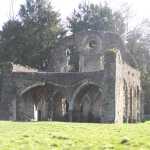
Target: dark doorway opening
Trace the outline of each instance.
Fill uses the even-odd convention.
[[[73,121],[78,122],[101,122],[102,114],[102,95],[99,87],[95,85],[91,84],[88,84],[88,85],[81,87],[77,93],[75,98],[74,101],[73,119]]]
[[[38,121],[41,121],[42,119],[42,114],[41,110],[38,110]]]

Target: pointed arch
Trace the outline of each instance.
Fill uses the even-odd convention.
[[[73,95],[72,101],[73,105],[73,121],[93,122],[100,122],[101,120],[102,110],[103,100],[102,95],[102,91],[100,87],[96,83],[87,81],[87,82],[84,83],[77,88]]]

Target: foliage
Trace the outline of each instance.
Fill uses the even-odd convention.
[[[119,11],[113,12],[111,8],[106,4],[103,6],[101,3],[100,5],[94,4],[81,3],[80,5],[79,3],[78,9],[73,11],[72,16],[67,18],[69,25],[68,26],[72,33],[76,33],[76,32],[92,30],[101,31],[111,31],[120,34],[120,35],[124,33],[125,31],[125,24],[123,15]]]
[[[53,9],[50,2],[47,3],[45,0],[26,0],[26,4],[21,6],[19,13],[19,19],[14,20],[10,20],[6,22],[3,28],[1,35],[1,53],[0,51],[1,57],[1,61],[12,61],[12,62],[30,66],[41,70],[45,70],[47,68],[48,62],[48,58],[49,56],[52,60],[52,50],[54,47],[58,39],[64,32],[60,24],[59,14],[57,12],[53,11]]]
[[[150,35],[146,34],[143,34],[143,30],[140,28],[135,28],[129,32],[127,36],[127,47],[130,52],[132,55],[136,60],[138,64],[138,67],[143,73],[149,71],[150,55],[149,50],[150,46],[148,45],[149,43],[149,37]]]
[[[20,22],[18,21],[13,20],[15,21],[13,21],[9,20],[3,27],[3,31],[1,33],[1,41],[0,45],[1,49],[0,54],[0,61],[11,61],[16,62],[16,59],[18,57],[18,62],[22,61],[20,60],[21,58],[19,57],[18,56],[22,55],[23,45],[23,41],[24,39],[22,34],[23,30],[23,28]]]
[[[127,47],[134,58],[135,58],[138,65],[138,67],[141,72],[142,85],[144,93],[145,105],[148,99],[149,101],[150,97],[150,92],[149,94],[150,88],[150,33],[149,35],[150,27],[150,23],[146,20],[141,24],[128,33],[127,40]]]
[[[149,32],[145,31],[148,30],[145,28],[149,28],[150,30],[150,24],[149,27],[145,24],[147,22],[143,22],[145,23],[143,25],[143,23],[141,24],[137,27],[136,27],[127,34],[127,47],[130,52],[134,57],[136,60],[138,64],[138,68],[144,73],[150,72],[149,63],[150,65],[150,36]],[[144,30],[143,27],[144,25],[145,25]]]
[[[20,150],[44,150],[49,149],[62,150],[60,149],[83,150],[87,149],[92,150],[96,150],[113,149],[118,150],[127,149],[136,150],[140,149],[149,150],[150,148],[149,140],[150,132],[150,127],[149,129],[150,122],[145,123],[133,124],[95,124],[89,123],[91,124],[85,123],[69,123],[47,122],[34,122],[30,123],[12,122],[0,122],[0,149],[5,150],[13,150],[11,149]]]

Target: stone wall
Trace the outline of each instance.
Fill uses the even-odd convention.
[[[30,73],[28,72],[10,72],[12,73],[5,72],[1,77],[2,81],[1,83],[2,87],[1,92],[0,111],[1,111],[0,115],[0,119],[9,120],[33,120],[35,111],[34,105],[36,105],[35,100],[41,97],[42,91],[36,90],[40,87],[42,89],[47,89],[49,94],[44,94],[44,102],[45,104],[46,101],[47,105],[52,105],[48,108],[54,110],[56,108],[50,107],[53,105],[51,99],[54,97],[55,93],[62,93],[62,98],[66,98],[69,105],[68,112],[68,117],[71,121],[76,113],[75,111],[75,104],[79,97],[82,92],[86,97],[86,93],[90,97],[92,103],[94,96],[96,101],[93,103],[93,107],[89,108],[83,108],[84,110],[83,115],[87,110],[92,109],[92,113],[95,114],[95,119],[99,122],[114,122],[115,116],[115,85],[115,65],[114,58],[111,59],[108,55],[104,60],[105,64],[104,71],[88,72],[80,72],[72,73],[74,72],[66,73],[39,72]],[[39,105],[39,109],[45,113],[47,109],[44,104],[40,106]],[[94,88],[93,94],[89,91],[91,93],[87,93],[90,88]],[[36,92],[37,96],[36,96],[32,90]],[[98,117],[96,112],[100,112]],[[47,112],[47,119],[49,117]],[[85,96],[82,100],[80,101],[84,100]],[[47,100],[49,101],[47,104]]]
[[[111,51],[106,51],[104,55],[105,56],[104,59],[104,88],[105,101],[104,102],[105,109],[104,110],[104,119],[107,119],[103,122],[108,122],[109,119],[109,122],[114,122],[115,120],[115,80],[116,68],[116,64],[115,60],[116,58],[115,54]]]
[[[16,102],[18,101],[22,101],[22,95],[35,88],[35,87],[49,85],[54,86],[56,91],[62,91],[62,93],[66,94],[66,98],[70,98],[69,101],[71,101],[71,96],[69,95],[73,95],[73,92],[80,86],[85,83],[91,83],[96,85],[102,88],[103,90],[103,72],[80,73],[20,73],[22,72],[18,73],[13,72],[3,75],[2,80],[2,87],[1,94],[0,109],[1,113],[0,114],[0,119],[13,120],[17,119],[16,118]],[[24,104],[22,102],[22,109]]]
[[[54,72],[12,72],[12,67],[8,65],[2,68],[0,76],[0,120],[44,120],[62,120],[66,119],[72,121],[80,121],[87,120],[85,121],[110,122],[133,122],[140,121],[142,117],[142,110],[141,91],[142,93],[140,78],[140,72],[132,67],[130,66],[130,62],[127,63],[127,52],[120,37],[113,33],[88,31],[90,32],[82,32],[68,37],[60,42],[58,46],[55,50],[54,57],[55,59],[53,63],[55,64],[54,69],[49,67],[49,71],[56,71]],[[74,60],[69,59],[76,59],[76,58],[65,53],[72,50],[78,55],[78,63]]]
[[[67,66],[68,63],[67,62],[68,60],[66,56],[66,50],[71,49],[69,50],[73,49],[73,51],[75,51],[78,56],[79,62],[77,65],[79,65],[78,67],[79,69],[75,71],[78,72],[86,72],[99,71],[104,69],[103,66],[101,66],[103,60],[104,54],[107,50],[115,48],[120,50],[122,55],[124,59],[126,59],[127,53],[123,43],[119,35],[113,33],[107,32],[101,32],[91,31],[87,32],[84,32],[78,33],[74,35],[69,36],[61,41],[60,42],[55,49],[55,51],[54,56],[56,61],[55,64],[56,64],[55,67],[54,71],[57,72],[68,72],[68,67],[71,68],[74,66]],[[75,59],[78,57],[74,57],[71,59]],[[51,67],[50,65],[49,68]]]
[[[123,60],[121,55],[119,51],[117,51],[116,56],[116,97],[116,122],[133,122],[140,121],[142,118],[142,110],[141,95],[142,91],[141,86],[141,76],[140,72],[129,65]]]

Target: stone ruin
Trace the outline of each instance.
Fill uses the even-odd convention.
[[[13,71],[13,67],[10,63],[1,65],[0,82],[0,120],[35,121],[40,121],[44,120],[57,121],[96,122],[108,123],[137,122],[143,120],[143,105],[141,97],[142,93],[140,76],[141,76],[140,72],[134,67],[133,68],[135,62],[125,47],[120,37],[116,34],[108,32],[103,32],[90,31],[86,32],[81,32],[67,37],[58,43],[54,51],[54,69],[49,64],[49,68],[47,72],[21,71]]]

